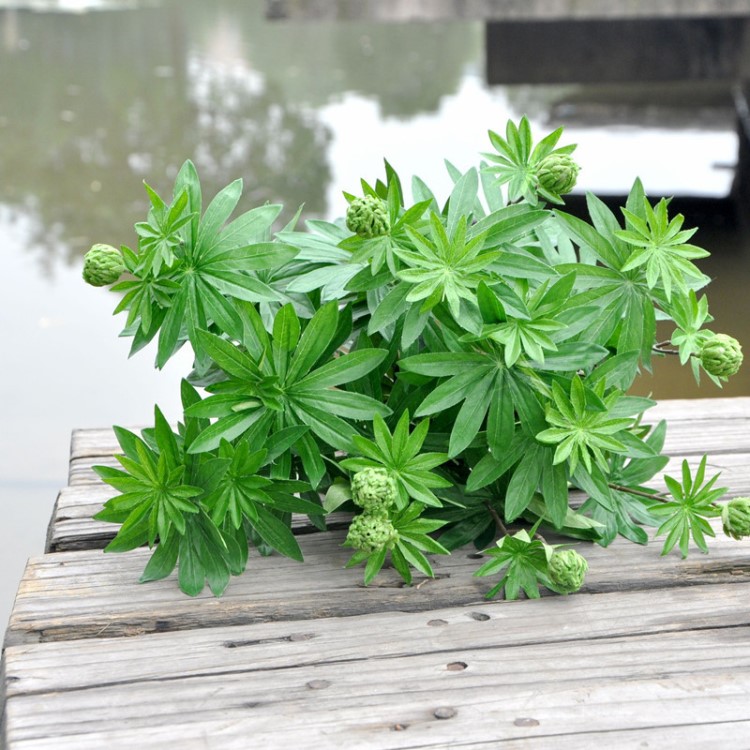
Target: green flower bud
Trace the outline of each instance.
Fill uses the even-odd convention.
[[[725,334],[719,333],[706,340],[702,346],[699,355],[702,366],[711,375],[725,378],[738,373],[743,360],[742,348],[738,341],[732,337]]]
[[[558,195],[570,193],[575,185],[580,167],[568,154],[552,154],[542,159],[537,170],[537,176],[540,187],[549,192]]]
[[[553,552],[548,564],[548,568],[550,579],[556,590],[565,594],[572,593],[580,589],[583,583],[588,567],[586,559],[576,551],[572,549]]]
[[[386,469],[371,467],[356,473],[352,478],[351,487],[353,502],[369,513],[385,512],[388,508],[394,504],[398,496],[398,490],[395,480]]]
[[[721,515],[724,533],[728,536],[738,540],[744,537],[750,536],[750,497],[738,497],[723,505]]]
[[[353,518],[349,528],[346,540],[347,545],[369,553],[376,552],[393,544],[398,539],[398,533],[388,518],[383,516],[364,513]]]
[[[387,234],[390,229],[390,222],[387,208],[383,201],[375,197],[367,195],[361,198],[357,198],[349,205],[346,216],[346,225],[349,230],[364,238],[372,238]]]
[[[103,286],[111,284],[117,281],[126,268],[120,251],[110,245],[100,244],[95,244],[84,256],[83,278],[85,282],[93,286]]]

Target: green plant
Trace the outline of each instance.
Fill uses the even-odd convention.
[[[231,220],[242,186],[235,180],[203,208],[200,181],[190,161],[181,168],[169,201],[147,186],[151,207],[146,222],[137,225],[138,247],[106,252],[104,275],[123,267],[129,276],[114,285],[134,353],[155,340],[157,368],[188,343],[196,362],[181,391],[185,417],[174,432],[157,408],[154,428],[138,436],[117,427],[121,468],[95,467],[102,479],[120,493],[96,517],[121,525],[109,552],[145,545],[155,549],[142,580],[166,577],[176,566],[182,591],[196,595],[207,582],[217,596],[247,564],[249,547],[302,559],[291,525],[295,513],[324,530],[326,513],[354,512],[345,544],[354,549],[349,565],[364,564],[367,584],[388,561],[408,583],[414,571],[433,576],[430,558],[471,542],[490,557],[477,574],[504,573],[489,594],[539,596],[539,584],[565,594],[579,589],[588,566],[578,551],[547,544],[539,528],[606,546],[619,534],[637,543],[648,542],[647,525],[666,535],[664,553],[676,546],[686,555],[691,538],[703,552],[724,491],[705,479],[705,457],[694,476],[685,464],[681,482],[666,476],[667,494],[647,485],[665,467],[664,424],[645,426],[642,416],[655,402],[626,394],[639,370],[651,370],[653,358],[673,354],[720,385],[742,362],[738,342],[703,327],[711,321],[706,298],[696,296],[709,280],[691,261],[705,256],[664,199],[653,206],[636,180],[620,220],[598,197],[587,195],[589,222],[559,209],[579,173],[570,146],[557,147],[561,129],[534,144],[527,119],[489,137],[497,152],[464,173],[448,164],[454,185],[446,202],[439,202],[422,180],[413,178],[410,204],[396,171],[386,161],[384,181],[361,182],[362,196],[348,194],[347,219],[274,225],[282,206],[265,204]],[[724,528],[734,537],[747,535],[747,505],[735,500],[724,512]],[[674,322],[673,350],[656,340],[656,319]],[[570,507],[569,488],[580,488],[588,497],[580,507]]]

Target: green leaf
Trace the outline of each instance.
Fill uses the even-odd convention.
[[[170,575],[174,569],[177,563],[181,537],[177,534],[172,533],[166,541],[161,541],[149,560],[144,571],[139,580],[141,583],[163,579]]]
[[[336,301],[331,301],[320,308],[306,326],[299,340],[296,350],[291,359],[288,374],[288,381],[293,382],[298,380],[309,372],[326,350],[337,329],[338,317],[338,307]]]
[[[196,596],[200,594],[204,587],[205,581],[205,573],[198,554],[192,539],[192,535],[187,534],[180,537],[179,548],[178,580],[180,589],[189,596]]]
[[[348,383],[359,379],[374,369],[384,360],[388,353],[386,349],[358,349],[347,354],[343,354],[315,370],[297,383],[295,387],[295,392],[306,391],[312,391]]]
[[[467,398],[459,411],[451,433],[448,453],[452,457],[458,455],[468,447],[480,429],[490,405],[493,395],[492,390],[496,383],[496,376],[495,372],[489,372],[472,387],[471,398]]]
[[[261,375],[256,363],[246,354],[242,353],[234,344],[214,334],[198,330],[197,338],[202,348],[215,363],[228,374],[240,379],[254,381],[260,379]]]
[[[542,478],[542,473],[546,464],[544,460],[544,455],[538,446],[533,446],[523,457],[512,476],[507,490],[505,502],[505,519],[510,522],[516,519],[526,509],[538,487]]]
[[[293,559],[301,562],[303,558],[302,553],[296,540],[289,527],[271,512],[258,506],[258,518],[252,523],[264,541],[282,554]]]
[[[472,168],[463,175],[455,185],[451,193],[448,206],[447,229],[449,236],[453,233],[461,218],[471,216],[475,205],[478,189],[478,174],[476,169]]]
[[[407,305],[406,298],[413,287],[409,284],[402,282],[393,287],[382,300],[372,314],[367,330],[368,334],[381,333],[390,326],[394,324],[407,310]]]
[[[332,513],[345,503],[351,500],[352,496],[350,487],[350,483],[340,479],[336,479],[329,487],[325,495],[323,503],[323,507],[326,513]]]
[[[206,250],[210,247],[219,231],[231,214],[236,206],[242,192],[242,180],[238,179],[220,191],[210,203],[200,223],[196,245],[201,250]]]

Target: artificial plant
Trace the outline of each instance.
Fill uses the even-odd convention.
[[[666,493],[647,484],[664,468],[665,423],[650,425],[643,417],[654,401],[626,394],[636,375],[668,352],[718,384],[738,371],[743,356],[736,340],[705,327],[712,321],[702,289],[710,281],[693,262],[709,254],[691,243],[692,233],[664,199],[652,205],[636,180],[619,217],[594,195],[587,195],[589,221],[564,212],[564,196],[574,188],[578,171],[570,145],[559,147],[561,128],[534,144],[527,119],[489,136],[493,150],[478,167],[462,172],[447,164],[454,185],[447,200],[440,202],[422,180],[413,177],[410,201],[394,168],[385,162],[385,180],[361,183],[361,195],[348,194],[345,220],[277,223],[282,205],[263,205],[230,220],[242,192],[240,179],[223,189],[205,208],[195,166],[185,162],[167,199],[146,184],[151,206],[145,221],[136,225],[136,249],[97,245],[87,254],[84,276],[97,286],[113,282],[134,354],[154,341],[159,369],[185,344],[194,351],[194,369],[182,383],[183,416],[176,431],[156,408],[154,426],[139,435],[117,427],[120,468],[95,467],[100,477],[118,491],[96,518],[122,525],[107,550],[154,549],[141,580],[161,579],[177,568],[180,589],[195,596],[207,582],[216,596],[247,566],[249,546],[302,560],[291,520],[300,514],[321,530],[333,510],[354,513],[345,543],[354,550],[349,565],[363,564],[367,584],[388,561],[408,583],[414,571],[432,576],[430,557],[470,543],[487,553],[478,575],[502,575],[489,594],[539,596],[539,584],[565,594],[579,589],[588,565],[578,551],[545,541],[541,529],[607,546],[618,535],[646,544],[649,525],[665,536],[664,553],[677,546],[685,556],[691,540],[703,551],[714,532],[707,519],[722,514],[715,478],[705,478],[705,458],[694,475],[685,463],[681,478],[665,477]],[[747,499],[724,504],[723,528],[736,538],[749,534]],[[657,320],[674,324],[671,342],[656,342]],[[584,491],[584,505],[571,507],[569,489]]]

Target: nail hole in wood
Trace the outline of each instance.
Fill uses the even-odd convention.
[[[391,728],[392,731],[405,731],[408,727],[408,725],[404,724],[396,723],[398,724],[394,724]]]
[[[450,671],[456,672],[465,670],[468,665],[464,662],[459,661],[453,662],[448,664],[446,668]]]
[[[311,633],[295,633],[288,636],[288,640],[291,642],[304,641],[314,639],[315,635]]]
[[[306,686],[310,689],[316,690],[320,689],[324,689],[330,686],[330,681],[321,679],[316,679],[306,683]]]
[[[436,709],[433,713],[434,717],[441,720],[449,719],[454,717],[457,713],[455,709],[450,707],[441,707]]]
[[[539,726],[540,722],[534,718],[526,717],[519,717],[514,720],[514,725],[520,727],[532,727]]]

